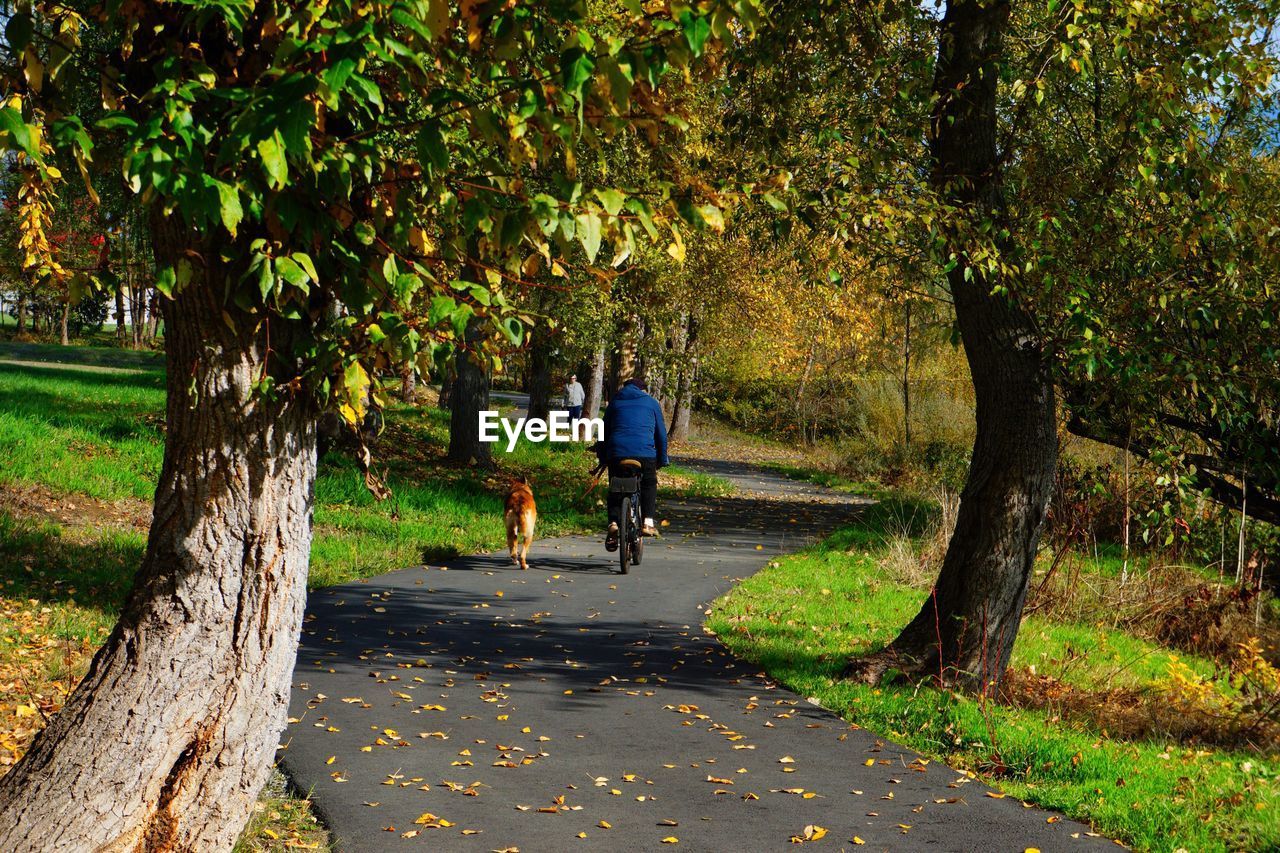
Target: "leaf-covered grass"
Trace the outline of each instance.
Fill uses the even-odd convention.
[[[1099,831],[1147,851],[1273,849],[1280,845],[1280,759],[1251,752],[1207,748],[1156,738],[1117,739],[1090,723],[1062,714],[981,701],[925,686],[865,687],[836,679],[848,655],[881,647],[914,615],[926,592],[901,582],[885,565],[885,544],[897,530],[904,508],[888,502],[868,510],[859,522],[800,554],[781,558],[718,601],[708,624],[734,652],[753,661],[799,694],[814,697],[855,723],[961,768],[974,770],[1015,796],[1093,823]],[[1050,622],[1033,616],[1024,622],[1013,660],[1014,669],[1030,668],[1082,689],[1121,687],[1139,691],[1160,691],[1175,653],[1110,627]],[[1180,653],[1176,658],[1206,677],[1214,672],[1213,662]]]

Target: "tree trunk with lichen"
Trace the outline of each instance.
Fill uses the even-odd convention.
[[[7,851],[90,851],[230,850],[246,821],[269,770],[284,722],[306,590],[315,468],[315,412],[310,399],[285,393],[275,400],[255,396],[254,385],[269,357],[259,324],[221,301],[224,270],[210,269],[166,305],[167,426],[164,454],[146,552],[119,620],[85,677],[19,763],[0,782],[0,849]],[[192,242],[170,222],[156,222],[157,263],[171,265]],[[275,350],[289,351],[288,329],[272,328]],[[234,333],[223,320],[224,310],[240,321]],[[219,258],[216,247],[201,246],[203,258]],[[284,377],[292,367],[275,362]]]
[[[875,684],[891,669],[913,676],[934,676],[974,691],[995,691],[1003,677],[1016,638],[1053,481],[1057,452],[1054,391],[1045,354],[1032,318],[1011,296],[993,290],[1010,283],[990,278],[981,267],[968,265],[966,228],[993,221],[997,234],[1006,216],[996,142],[997,94],[1002,36],[1009,20],[1009,3],[963,0],[949,4],[941,26],[930,143],[933,160],[932,184],[945,201],[968,214],[968,222],[951,227],[948,250],[961,260],[948,274],[957,320],[975,386],[977,431],[968,478],[961,497],[957,521],[936,586],[916,616],[886,650],[850,661],[845,676]]]
[[[450,440],[447,457],[450,462],[462,465],[476,465],[488,469],[493,466],[491,444],[480,441],[479,413],[489,408],[490,383],[485,367],[478,359],[475,350],[482,340],[482,322],[473,318],[466,327],[464,339],[465,349],[459,351],[455,359],[455,376],[450,391]]]
[[[592,359],[591,368],[587,378],[583,416],[589,418],[599,417],[603,396],[606,366],[606,354],[602,344],[596,348]]]

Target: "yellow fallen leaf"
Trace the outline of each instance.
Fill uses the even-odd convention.
[[[1006,796],[1004,793],[1000,793],[991,791],[984,792],[984,796],[991,798],[998,799],[1004,798]]]
[[[331,756],[326,760],[325,764],[329,765],[333,764],[336,760],[336,756]]]
[[[855,845],[865,845],[866,842],[861,838],[857,836],[853,836],[852,841]]]
[[[662,843],[667,844],[679,844],[679,839],[674,836],[669,836],[662,839]]]
[[[607,829],[612,828],[610,823],[607,821],[602,819],[597,824],[600,828]]]
[[[804,835],[807,840],[818,840],[824,837],[827,833],[827,829],[817,825],[809,825],[805,827]]]

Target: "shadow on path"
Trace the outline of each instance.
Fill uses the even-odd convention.
[[[614,558],[595,537],[570,537],[536,542],[527,572],[511,566],[504,554],[471,556],[316,592],[310,599],[281,759],[285,770],[313,799],[341,849],[367,851],[412,849],[558,851],[579,845],[591,850],[665,850],[670,837],[684,850],[782,850],[810,824],[827,828],[830,849],[850,846],[855,834],[872,849],[1025,850],[1079,849],[1104,843],[1084,836],[1087,828],[1008,799],[987,798],[983,786],[847,723],[774,683],[730,654],[701,628],[706,604],[781,553],[797,549],[858,511],[856,498],[796,499],[797,485],[772,472],[734,463],[715,470],[750,490],[746,496],[665,505],[670,526],[646,547],[644,563],[627,576],[613,574]]]

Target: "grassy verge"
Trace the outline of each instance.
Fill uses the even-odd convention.
[[[0,344],[0,547],[0,560],[7,567],[0,582],[0,774],[18,759],[47,718],[61,706],[111,628],[144,550],[152,495],[162,459],[164,391],[161,363],[155,354],[23,344]],[[332,451],[321,460],[316,486],[315,529],[309,583],[312,588],[355,580],[394,569],[503,546],[502,500],[508,475],[526,475],[534,485],[539,507],[539,537],[604,528],[603,492],[585,493],[593,458],[579,446],[520,443],[512,454],[497,453],[500,470],[494,474],[443,465],[448,436],[446,412],[402,406],[388,413],[387,428],[374,450],[377,470],[394,492],[391,500],[375,502],[351,458]],[[263,800],[241,850],[321,845],[306,803],[277,793]],[[724,493],[730,488],[726,481],[693,471],[669,470],[663,474],[665,495],[677,498]],[[19,367],[11,362],[59,361]]]
[[[878,482],[863,480],[855,480],[836,472],[809,467],[779,463],[766,463],[766,466],[790,479],[813,483],[836,491],[876,498],[885,496],[889,493],[884,486]]]
[[[1027,707],[1016,694],[1001,702],[985,702],[924,686],[867,687],[836,680],[847,655],[881,647],[912,617],[926,594],[929,580],[896,568],[903,533],[922,537],[929,525],[927,508],[889,500],[868,510],[860,521],[806,551],[777,561],[718,601],[708,624],[734,652],[757,663],[800,695],[813,696],[851,721],[960,768],[972,770],[1013,795],[1094,823],[1099,831],[1145,850],[1227,850],[1280,848],[1280,762],[1269,748],[1249,749],[1247,736],[1226,747],[1167,731],[1180,718],[1200,713],[1210,694],[1224,704],[1245,688],[1219,661],[1170,649],[1116,626],[1105,612],[1091,622],[1070,622],[1033,614],[1024,622],[1012,667],[1019,680],[1035,680],[1041,707]],[[1134,714],[1151,716],[1146,727],[1125,723]],[[1106,725],[1111,719],[1130,734],[1119,736]],[[1174,712],[1162,720],[1160,708]]]

